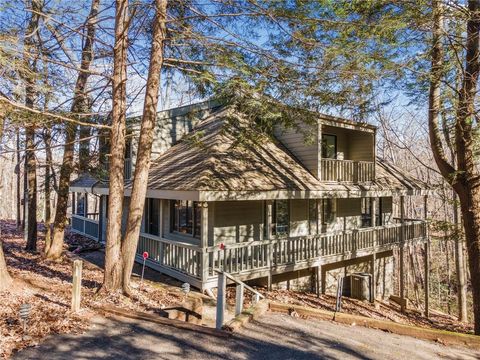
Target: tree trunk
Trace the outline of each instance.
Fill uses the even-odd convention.
[[[26,177],[28,190],[26,195],[28,210],[28,216],[25,229],[26,234],[26,250],[32,251],[36,251],[37,245],[37,190],[36,167],[37,164],[35,154],[35,124],[28,124],[25,130],[26,143],[25,156]],[[25,82],[25,105],[30,108],[34,108],[35,96],[35,81],[34,74],[37,72],[36,65],[37,60],[34,54],[39,49],[34,49],[35,43],[33,34],[37,31],[39,24],[39,16],[37,12],[32,12],[27,28],[27,35],[24,42],[25,52],[24,60],[25,66],[25,72],[22,77]],[[32,0],[31,5],[32,10],[37,11],[41,11],[41,3],[37,0]],[[32,55],[27,56],[27,52]]]
[[[77,126],[71,122],[66,125],[66,140],[58,185],[56,210],[54,224],[54,229],[51,244],[46,255],[48,259],[57,259],[61,256],[63,249],[64,234],[67,223],[67,213],[70,179],[74,166],[74,143],[77,131]],[[87,104],[86,88],[89,75],[89,70],[93,57],[93,44],[95,36],[96,17],[97,17],[100,0],[92,0],[90,12],[86,23],[87,33],[82,51],[81,69],[78,73],[71,110],[72,114],[86,112]]]
[[[463,236],[460,230],[459,211],[457,203],[458,198],[455,192],[453,192],[453,208],[455,232],[455,249],[457,286],[458,314],[458,320],[465,323],[468,319],[467,312],[467,291],[465,275],[464,249],[463,246]]]
[[[107,293],[117,292],[121,290],[122,269],[121,248],[121,228],[124,193],[124,173],[126,122],[126,94],[128,39],[128,29],[129,21],[128,0],[116,0],[115,23],[114,66],[112,81],[113,90],[112,117],[111,132],[110,130],[111,155],[109,163],[109,189],[108,218],[106,240],[104,282],[101,291]]]
[[[16,156],[17,164],[15,169],[16,177],[16,224],[17,230],[20,229],[22,221],[21,216],[21,189],[20,191],[21,183],[21,167],[20,162],[21,164],[20,147],[20,132],[18,127],[16,130]]]
[[[465,235],[467,244],[468,262],[470,271],[472,287],[474,316],[475,334],[480,335],[480,250],[480,187],[476,186],[475,188],[471,188],[466,192],[459,196],[461,204],[461,209],[464,222]]]
[[[165,27],[166,16],[167,0],[155,0],[156,11],[152,41],[151,50],[149,71],[146,88],[146,93],[137,155],[133,185],[128,215],[127,228],[124,241],[122,245],[123,271],[123,289],[125,293],[130,293],[130,278],[134,262],[144,208],[145,197],[147,192],[148,176],[150,167],[151,153],[154,132],[154,128],[157,121],[157,108],[160,84],[161,72],[163,64],[163,47],[166,35],[166,25]]]
[[[26,250],[32,251],[36,251],[37,247],[37,182],[36,169],[37,163],[35,155],[35,129],[30,125],[26,130],[26,162],[27,174],[26,172],[28,188],[27,196],[28,216],[27,223],[28,225],[26,229],[27,233],[27,239]]]
[[[79,137],[80,137],[79,146],[79,173],[81,174],[88,173],[88,169],[90,160],[90,142],[89,138],[91,135],[91,128],[86,126],[80,126]]]
[[[45,147],[46,164],[45,169],[45,184],[44,188],[45,200],[45,225],[46,229],[45,238],[45,245],[44,254],[46,255],[51,245],[51,166],[53,159],[52,160],[51,143],[51,134],[50,129],[45,129],[43,135]]]

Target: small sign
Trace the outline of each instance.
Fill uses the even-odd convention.
[[[148,252],[144,251],[146,252],[143,252],[143,253],[142,257],[143,255],[143,259],[147,259],[149,255]]]
[[[220,243],[219,245],[219,249],[221,250],[225,250],[225,244],[224,243]]]

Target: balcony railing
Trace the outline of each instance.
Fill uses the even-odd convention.
[[[375,178],[375,163],[366,161],[341,160],[335,159],[321,159],[321,180],[328,182],[347,182],[356,183],[373,181]]]

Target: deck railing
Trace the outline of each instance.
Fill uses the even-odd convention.
[[[375,162],[346,160],[330,159],[321,159],[321,180],[329,182],[348,182],[355,183],[373,181],[375,177]]]
[[[393,225],[309,236],[293,237],[281,239],[247,242],[226,245],[224,250],[217,246],[208,248],[209,258],[209,275],[214,275],[214,269],[221,269],[230,273],[234,274],[277,266],[300,263],[317,258],[366,251],[375,247],[381,248],[389,245],[401,243],[401,225],[393,224]],[[423,238],[427,235],[425,222],[419,221],[406,223],[404,227],[406,241]]]
[[[213,246],[203,249],[196,245],[170,240],[147,234],[140,234],[137,252],[140,256],[146,250],[149,254],[149,260],[162,266],[201,280],[206,276],[210,278],[216,275],[215,271],[219,270],[234,274],[265,270],[278,266],[302,263],[307,263],[320,257],[333,257],[341,255],[358,253],[362,256],[375,248],[379,251],[387,249],[394,244],[400,244],[402,237],[402,228],[400,223],[385,226],[348,231],[306,236],[228,244],[224,247]],[[425,221],[410,221],[404,225],[405,241],[420,239],[427,237],[427,226]]]
[[[99,226],[98,220],[91,219],[78,215],[72,214],[71,219],[71,227],[73,231],[80,233],[94,239],[98,240],[98,236]]]
[[[197,278],[201,278],[201,248],[191,244],[165,239],[150,234],[140,233],[139,242],[137,248],[137,254],[141,255],[143,252],[147,251],[149,255],[149,259],[161,265]]]

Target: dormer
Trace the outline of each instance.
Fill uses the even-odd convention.
[[[322,115],[315,124],[298,124],[295,128],[285,129],[278,126],[275,130],[275,136],[316,178],[326,182],[335,182],[358,183],[374,181],[375,175],[375,141],[376,127],[365,123],[360,123],[326,115]]]

